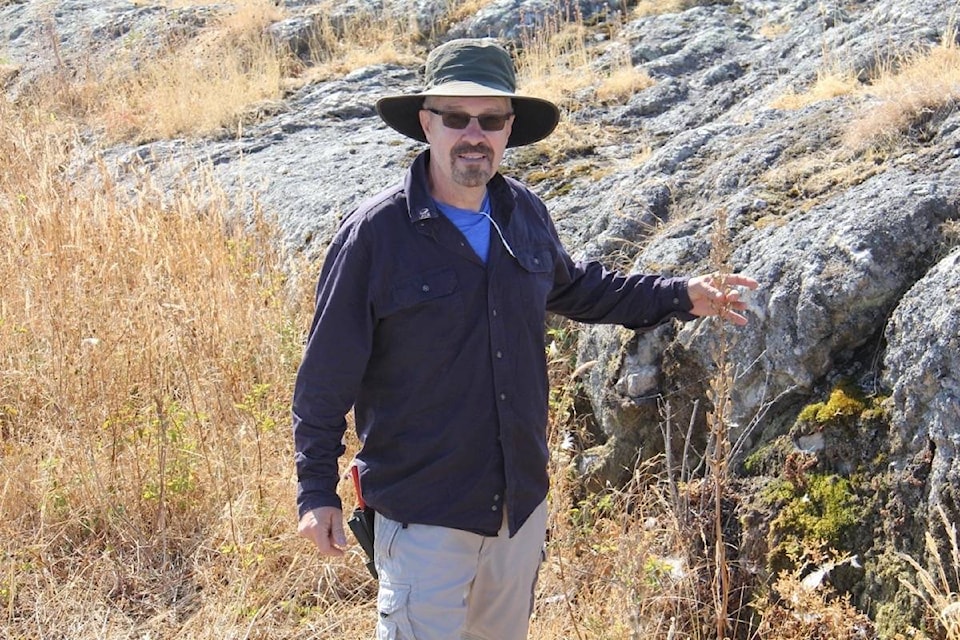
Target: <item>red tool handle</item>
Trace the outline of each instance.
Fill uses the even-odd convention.
[[[365,509],[366,505],[363,498],[361,490],[358,465],[354,464],[351,467],[350,472],[353,479],[356,494],[358,502],[358,507],[361,509]]]

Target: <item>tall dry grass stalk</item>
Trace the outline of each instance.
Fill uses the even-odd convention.
[[[925,535],[925,546],[929,561],[926,567],[912,557],[901,553],[901,557],[915,570],[916,584],[901,578],[901,583],[925,605],[929,617],[946,640],[960,640],[960,559],[960,549],[956,523],[951,521],[942,507],[938,505],[937,510],[944,535],[944,553],[934,536],[928,531]]]
[[[728,514],[725,505],[729,494],[730,436],[730,397],[733,390],[732,359],[732,342],[729,329],[723,324],[717,332],[717,342],[713,356],[716,370],[710,382],[708,397],[713,408],[707,415],[707,425],[709,433],[707,457],[712,505],[713,529],[712,580],[713,612],[717,640],[728,638],[731,627],[731,578],[728,563],[725,525]],[[730,266],[731,245],[727,233],[727,212],[723,208],[717,212],[712,238],[710,263],[713,270],[721,280],[731,273]],[[729,305],[720,311],[729,311]]]

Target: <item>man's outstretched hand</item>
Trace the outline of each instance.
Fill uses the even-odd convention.
[[[313,542],[317,547],[322,555],[329,556],[342,556],[347,545],[341,509],[333,507],[320,507],[307,512],[301,517],[298,527],[299,535]]]
[[[740,313],[746,309],[747,305],[741,298],[740,286],[754,291],[758,286],[758,282],[750,277],[734,274],[712,274],[690,278],[688,282],[688,294],[693,306],[689,313],[698,316],[716,316],[740,326],[747,325],[748,319]]]

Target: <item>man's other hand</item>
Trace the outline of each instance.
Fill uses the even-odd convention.
[[[299,535],[313,542],[317,547],[322,555],[329,556],[342,556],[347,545],[343,521],[342,510],[334,507],[320,507],[305,513],[299,521],[298,530]]]
[[[707,316],[714,315],[741,326],[747,324],[747,318],[740,313],[746,309],[747,305],[741,298],[741,287],[751,290],[757,289],[758,282],[749,277],[735,274],[722,275],[718,274],[693,277],[688,283],[688,294],[693,307],[689,312],[697,316]]]

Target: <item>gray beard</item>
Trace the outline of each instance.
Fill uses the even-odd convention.
[[[492,176],[492,172],[488,172],[485,168],[473,167],[465,169],[458,168],[457,159],[459,155],[475,151],[482,152],[489,158],[493,158],[493,153],[491,149],[485,145],[479,145],[475,147],[467,145],[461,145],[452,149],[450,156],[452,171],[452,177],[454,181],[461,186],[468,187],[478,187],[486,185]]]
[[[486,170],[478,168],[474,169],[467,169],[463,170],[454,168],[452,176],[454,181],[458,184],[465,187],[479,187],[487,184],[491,176]]]

